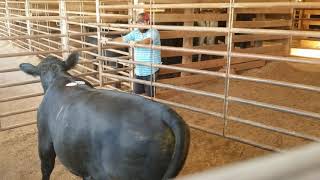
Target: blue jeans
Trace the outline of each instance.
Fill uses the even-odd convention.
[[[137,83],[133,83],[133,90],[135,94],[141,94],[145,93],[147,95],[145,96],[154,97],[156,90],[157,89],[153,86]],[[158,77],[159,71],[158,71],[154,73],[154,74],[146,76],[139,76],[135,75],[135,78],[138,79],[148,81],[153,81],[153,77],[155,82],[156,81]]]

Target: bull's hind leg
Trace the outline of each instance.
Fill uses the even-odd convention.
[[[49,180],[54,167],[56,154],[55,153],[54,149],[53,144],[49,141],[44,140],[44,138],[39,138],[39,155],[41,162],[41,168],[42,176],[42,180]]]

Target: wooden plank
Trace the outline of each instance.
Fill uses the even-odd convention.
[[[241,49],[239,48],[235,48],[233,52],[248,53],[257,54],[261,54],[278,55],[283,55],[286,47],[285,45],[271,45],[269,46],[257,47]]]
[[[266,40],[277,40],[288,39],[289,37],[290,36],[285,36],[269,35],[234,35],[233,38],[233,42],[242,42],[249,41]]]
[[[320,25],[320,21],[304,21],[303,24],[304,26],[309,27],[309,25],[318,25],[319,26]],[[309,29],[309,28],[308,27],[308,29]]]
[[[226,14],[209,13],[203,14],[164,14],[160,13],[155,15],[155,22],[159,23],[164,22],[186,22],[205,21],[225,21],[228,19],[228,15]]]
[[[254,8],[242,8],[238,9],[235,9],[235,13],[240,14],[291,14],[291,9],[289,8],[271,8],[273,9],[267,8],[263,9],[259,8],[260,9]]]
[[[250,69],[262,67],[266,64],[266,62],[262,60],[258,60],[256,61],[252,61],[244,63],[242,63],[231,65],[231,68],[235,70],[236,71],[248,70]]]
[[[228,33],[218,32],[204,32],[206,31],[200,32],[182,31],[160,31],[160,35],[161,39],[171,39],[180,38],[197,37],[215,36],[224,36]]]
[[[234,23],[234,27],[239,28],[259,28],[276,27],[287,27],[291,26],[291,22],[288,20],[270,20],[268,21],[235,21]]]

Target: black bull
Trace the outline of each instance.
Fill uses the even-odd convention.
[[[64,166],[73,173],[86,179],[105,180],[109,179],[122,180],[134,179],[138,180],[156,180],[172,178],[176,176],[183,166],[188,152],[189,142],[189,128],[179,115],[167,106],[136,95],[106,90],[95,89],[87,83],[83,84],[79,83],[74,86],[65,86],[71,82],[75,82],[79,80],[66,72],[78,63],[78,54],[73,53],[65,61],[61,61],[54,57],[49,56],[36,66],[26,63],[20,64],[20,69],[25,72],[34,76],[39,75],[45,94],[39,108],[37,117],[39,149],[39,155],[41,162],[42,179],[49,179],[55,163],[55,156],[57,156]]]

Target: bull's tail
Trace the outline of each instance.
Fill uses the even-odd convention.
[[[165,180],[176,177],[180,171],[182,169],[186,159],[188,152],[189,148],[190,136],[189,128],[188,126],[177,113],[170,109],[168,115],[169,116],[165,116],[164,120],[169,126],[172,130],[173,133],[175,137],[175,146],[172,158],[167,170],[163,178],[163,180]]]

